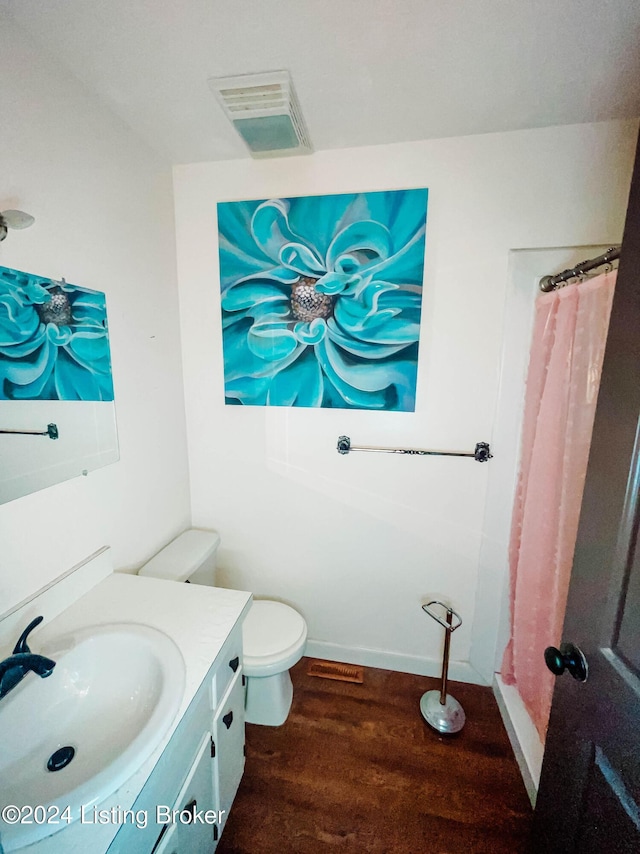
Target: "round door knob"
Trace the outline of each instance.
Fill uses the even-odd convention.
[[[559,649],[551,646],[545,649],[544,654],[545,663],[550,671],[556,675],[561,675],[567,670],[577,680],[582,682],[586,681],[588,674],[588,665],[585,657],[581,650],[576,646],[570,643],[563,643]]]

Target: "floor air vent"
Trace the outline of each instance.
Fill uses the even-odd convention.
[[[363,684],[363,667],[347,664],[325,661],[312,661],[309,665],[307,671],[307,675],[314,676],[322,678],[355,683]]]

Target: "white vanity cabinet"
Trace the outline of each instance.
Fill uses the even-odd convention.
[[[128,823],[124,823],[110,845],[107,854],[210,854],[215,851],[244,770],[244,680],[242,672],[242,625],[238,623],[229,636],[131,809],[132,817]],[[136,816],[147,819],[146,827],[139,826],[144,822],[134,820]]]

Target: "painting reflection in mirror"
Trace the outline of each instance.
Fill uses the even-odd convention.
[[[84,401],[113,401],[114,396],[105,297],[104,293],[24,272],[0,266],[0,400],[30,401],[41,400]]]

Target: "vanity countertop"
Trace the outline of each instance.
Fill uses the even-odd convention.
[[[101,809],[130,809],[232,630],[244,616],[251,603],[251,594],[246,592],[187,584],[112,572],[50,621],[44,608],[45,621],[30,637],[34,651],[46,654],[48,643],[54,644],[56,638],[86,627],[117,623],[135,623],[159,629],[172,639],[182,654],[185,664],[185,686],[181,705],[170,727],[149,757],[132,777],[111,796],[99,805]],[[78,820],[41,841],[20,850],[40,854],[80,854],[105,852],[120,827],[116,824],[82,825]]]

